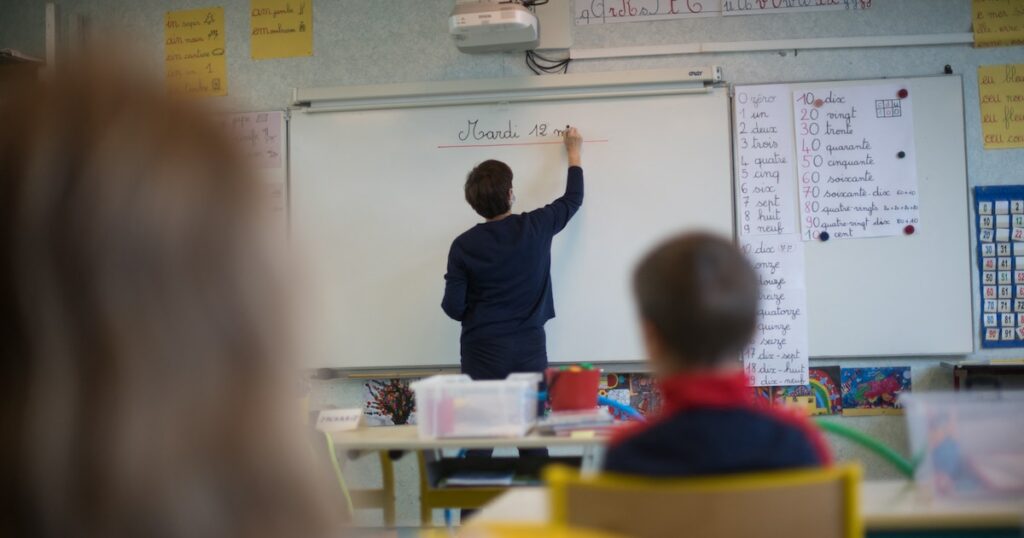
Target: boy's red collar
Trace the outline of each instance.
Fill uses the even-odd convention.
[[[663,418],[688,409],[713,407],[722,408],[733,408],[751,405],[752,395],[747,376],[742,370],[730,371],[703,370],[681,373],[659,380],[656,384],[662,399],[660,409],[655,416],[649,417],[647,422],[630,422],[617,429],[612,436],[609,443],[613,445],[653,425]]]
[[[743,370],[727,371],[704,370],[681,373],[661,380],[658,384],[662,394],[662,407],[661,414],[669,414],[688,409],[700,407],[733,407],[749,405],[752,399],[749,379]]]
[[[691,409],[702,408],[741,408],[756,409],[767,416],[801,430],[812,445],[823,465],[831,465],[832,457],[823,437],[807,418],[801,410],[772,408],[755,403],[748,377],[742,370],[730,371],[705,370],[678,374],[661,380],[658,384],[662,394],[662,406],[657,416],[646,422],[630,422],[628,426],[619,429],[612,436],[610,444],[615,445],[636,433],[674,414]]]

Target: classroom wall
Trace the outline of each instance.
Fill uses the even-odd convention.
[[[293,87],[302,87],[518,76],[529,75],[521,54],[464,55],[457,52],[446,34],[446,18],[454,0],[314,0],[314,57],[257,61],[249,59],[247,0],[60,0],[63,17],[84,14],[94,31],[105,34],[110,30],[129,34],[155,72],[162,72],[162,19],[164,11],[224,5],[227,19],[229,98],[219,98],[226,107],[246,110],[287,106]],[[1021,48],[974,49],[966,46],[715,54],[576,62],[570,67],[574,73],[721,64],[728,82],[749,83],[937,75],[947,64],[964,77],[968,168],[970,185],[1024,183],[1024,150],[984,151],[981,143],[976,72],[978,65],[1021,62]],[[600,25],[574,28],[575,45],[581,48],[791,38],[952,33],[970,32],[970,0],[875,0],[871,10],[852,13],[836,12],[773,15]],[[5,0],[0,17],[0,47],[11,47],[40,56],[44,55],[43,0]],[[914,390],[948,389],[951,373],[939,367],[940,357],[895,358],[877,358],[843,361],[842,365],[912,365]],[[359,406],[363,389],[360,381],[316,381],[313,396],[314,405]],[[901,449],[906,449],[906,434],[902,417],[835,418],[868,432]],[[416,522],[415,486],[411,457],[399,464],[400,522]],[[834,446],[840,458],[859,457],[866,461],[868,478],[894,477],[895,473],[881,461],[837,441]],[[975,352],[970,358],[1019,356],[1014,350]],[[373,469],[365,465],[352,471],[360,476],[373,477]]]

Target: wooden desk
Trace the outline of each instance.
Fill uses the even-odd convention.
[[[352,431],[334,432],[331,436],[337,450],[353,453],[382,452],[386,451],[419,452],[421,521],[425,526],[430,524],[433,508],[451,507],[478,508],[508,488],[489,487],[467,488],[436,488],[445,460],[440,460],[441,450],[464,449],[484,449],[510,447],[527,448],[562,447],[583,447],[582,468],[596,469],[598,465],[596,449],[606,443],[607,437],[594,435],[574,437],[542,436],[534,433],[520,438],[485,438],[423,439],[418,436],[417,426],[392,426],[388,427],[365,427]],[[385,490],[385,496],[391,498],[393,492]]]
[[[518,438],[473,438],[443,439],[421,439],[418,435],[416,426],[365,427],[352,431],[332,433],[332,437],[339,449],[361,451],[394,450],[409,451],[455,449],[479,449],[509,447],[534,448],[574,446],[579,447],[592,447],[604,445],[607,441],[606,436],[584,436],[576,437],[544,436],[534,433]]]
[[[962,501],[934,500],[929,493],[922,491],[911,482],[903,481],[869,481],[862,484],[860,501],[866,530],[895,530],[901,531],[916,530],[971,529],[1020,529],[1024,523],[1024,498],[1013,501]]]
[[[901,532],[976,529],[1020,529],[1024,524],[1024,500],[996,502],[936,502],[915,488],[912,483],[904,481],[871,481],[863,483],[861,493],[861,507],[866,530],[873,533],[892,531]],[[548,493],[544,487],[518,488],[510,490],[479,511],[471,520],[469,524],[478,523],[507,522],[544,524],[549,522]]]

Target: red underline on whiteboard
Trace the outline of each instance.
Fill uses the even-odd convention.
[[[498,147],[523,146],[558,144],[564,144],[564,142],[560,140],[556,141],[529,142],[513,143],[479,144],[445,145],[440,145],[436,149],[465,148]],[[606,143],[610,141],[607,139],[598,139],[594,140],[585,140],[584,143]]]

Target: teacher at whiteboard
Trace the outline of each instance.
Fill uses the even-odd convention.
[[[576,128],[567,128],[563,138],[569,164],[565,194],[546,206],[526,213],[512,214],[511,209],[515,202],[512,170],[505,163],[495,160],[484,161],[469,172],[465,185],[465,199],[484,220],[456,238],[450,247],[442,308],[447,315],[462,324],[461,343],[461,370],[474,380],[503,379],[512,372],[542,372],[547,366],[545,323],[555,316],[550,271],[552,238],[566,226],[583,202],[584,188],[581,160],[582,138]]]

